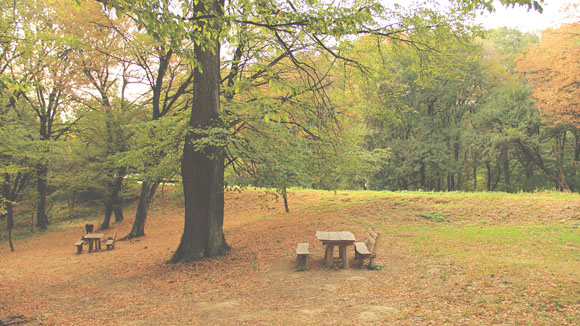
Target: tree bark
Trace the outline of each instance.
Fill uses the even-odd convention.
[[[455,191],[455,176],[453,172],[449,172],[448,175],[448,191]]]
[[[194,71],[193,105],[189,125],[193,129],[186,137],[181,165],[185,204],[185,221],[184,230],[180,244],[170,261],[172,263],[192,261],[224,254],[228,247],[222,230],[223,222],[224,196],[224,161],[225,155],[223,146],[212,145],[205,146],[195,145],[198,141],[208,137],[206,133],[211,127],[220,127],[219,116],[220,104],[219,100],[220,82],[220,44],[218,39],[213,39],[205,44],[205,49],[199,46],[194,46],[194,52],[197,62]],[[194,7],[196,14],[213,14],[222,15],[220,2],[214,0],[211,4],[214,8],[204,8],[204,3],[200,2]],[[216,22],[210,23],[206,26],[200,21],[201,28],[216,33],[220,29]]]
[[[104,205],[105,207],[105,216],[103,220],[103,221],[99,227],[100,230],[105,230],[109,228],[110,226],[110,220],[112,215],[113,209],[112,204],[107,200]]]
[[[6,203],[6,213],[1,217],[5,217],[7,222],[8,240],[11,252],[15,251],[12,239],[12,230],[14,226],[14,222],[13,207],[11,202],[10,201]]]
[[[291,212],[289,210],[287,194],[287,190],[285,187],[282,192],[283,201],[284,201],[285,212],[287,213]]]
[[[48,167],[43,163],[39,163],[36,170],[37,174],[37,211],[36,213],[37,227],[42,230],[46,230],[48,225],[48,217],[46,213],[46,202],[47,194],[48,190],[47,185]]]
[[[108,185],[108,195],[105,204],[105,216],[103,222],[99,228],[102,230],[108,229],[110,227],[110,223],[111,217],[114,212],[115,216],[115,221],[118,222],[123,220],[122,201],[119,195],[121,193],[124,175],[124,169],[120,169],[113,183]]]
[[[491,191],[492,176],[491,165],[489,161],[487,161],[485,162],[487,173],[487,188],[486,186],[487,191]]]
[[[508,144],[504,144],[501,151],[500,156],[504,178],[505,187],[505,191],[508,192],[512,192],[511,182],[511,178],[509,160],[509,149],[507,145]]]
[[[134,238],[143,236],[145,235],[144,231],[148,214],[148,210],[159,183],[151,181],[145,181],[142,183],[141,190],[138,205],[132,229],[130,233],[121,240],[126,240]]]
[[[477,165],[474,165],[473,168],[473,181],[474,191],[477,192]]]
[[[567,182],[566,172],[563,165],[566,142],[567,138],[566,137],[567,131],[563,131],[561,134],[556,137],[556,146],[553,147],[553,151],[557,162],[559,174],[559,183],[562,191],[571,192],[571,189]]]
[[[9,244],[11,251],[14,251],[14,247],[12,239],[12,230],[14,226],[14,220],[13,203],[17,201],[19,197],[27,183],[29,178],[28,174],[18,172],[13,179],[10,174],[6,173],[4,175],[4,183],[2,184],[1,191],[2,195],[6,200],[5,204],[6,206],[6,213],[0,217],[6,218]]]
[[[426,169],[425,164],[426,163],[422,162],[420,164],[420,171],[419,169],[420,177],[420,186],[422,190],[425,190],[426,188]]]
[[[575,163],[579,163],[580,157],[580,130],[574,128],[573,133],[575,139],[574,146],[574,161]]]

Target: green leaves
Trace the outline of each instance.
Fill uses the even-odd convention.
[[[492,13],[495,9],[493,0],[455,0],[463,9],[468,11],[477,10],[486,10]],[[501,5],[507,7],[522,6],[527,7],[528,10],[532,10],[537,11],[541,13],[544,11],[542,5],[546,2],[543,0],[500,0]]]

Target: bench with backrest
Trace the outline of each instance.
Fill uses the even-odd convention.
[[[116,236],[116,232],[115,232],[113,237],[108,238],[108,241],[107,239],[106,244],[107,250],[113,250],[115,246]]]
[[[375,268],[374,260],[375,260],[378,250],[381,237],[380,232],[376,232],[369,228],[366,234],[366,240],[363,242],[355,242],[355,260],[359,260],[364,261],[364,259],[369,258],[368,268],[371,269]]]
[[[75,245],[77,248],[77,254],[81,254],[82,250],[83,250],[84,240],[83,239],[79,240],[79,241],[75,243]]]
[[[310,254],[309,249],[309,243],[298,243],[297,249],[296,250],[298,265],[298,267],[305,269],[307,268],[308,258]]]

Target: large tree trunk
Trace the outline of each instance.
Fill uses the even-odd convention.
[[[149,207],[159,183],[151,181],[145,181],[142,183],[141,190],[138,205],[136,213],[135,218],[131,232],[126,236],[122,239],[125,240],[140,237],[145,235],[144,231],[148,214]]]
[[[198,260],[205,257],[211,257],[223,254],[228,249],[222,229],[223,223],[224,193],[224,150],[222,146],[196,146],[197,141],[209,136],[203,132],[211,128],[220,126],[219,118],[220,48],[219,40],[215,39],[213,44],[207,44],[205,49],[195,45],[194,51],[197,62],[194,71],[193,105],[189,125],[195,129],[186,136],[181,168],[184,191],[185,207],[185,221],[184,230],[180,244],[170,261],[174,263]],[[194,6],[197,14],[206,14],[210,13],[222,15],[220,3],[214,1],[212,10],[206,10],[201,2]],[[215,32],[219,27],[218,25],[202,27]]]
[[[48,169],[47,165],[43,163],[39,163],[37,166],[37,204],[37,210],[36,215],[37,223],[37,227],[42,230],[46,230],[48,225],[48,217],[46,213],[46,201],[48,190],[47,183]]]
[[[118,222],[123,220],[122,201],[119,195],[120,195],[122,188],[124,173],[122,168],[118,173],[118,174],[115,178],[114,182],[108,185],[108,193],[105,204],[105,216],[103,221],[99,228],[102,230],[108,229],[110,227],[110,223],[111,217],[114,212],[115,216],[115,221]]]
[[[99,227],[100,230],[105,230],[109,228],[110,226],[110,220],[112,215],[113,209],[112,204],[107,200],[104,205],[105,207],[105,215],[103,221]]]

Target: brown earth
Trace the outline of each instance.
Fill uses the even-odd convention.
[[[389,325],[435,325],[458,324],[468,325],[527,324],[576,324],[580,302],[551,307],[541,296],[553,295],[553,289],[564,286],[568,291],[580,289],[577,278],[558,279],[548,270],[537,275],[520,275],[512,270],[483,275],[467,261],[443,254],[424,254],[429,250],[412,245],[413,234],[402,232],[387,234],[377,261],[383,270],[324,268],[323,248],[313,235],[318,230],[350,230],[360,239],[366,227],[374,226],[385,232],[389,225],[425,223],[415,212],[446,205],[446,216],[455,224],[469,223],[482,217],[457,210],[485,212],[485,218],[493,223],[509,217],[509,201],[502,207],[483,204],[476,200],[463,201],[443,198],[416,198],[389,196],[367,198],[356,195],[319,192],[292,192],[290,199],[291,213],[283,213],[283,204],[265,200],[259,191],[227,192],[224,230],[231,249],[226,256],[187,264],[166,264],[178,244],[183,224],[182,205],[174,200],[158,199],[154,204],[146,229],[146,236],[132,241],[118,241],[115,250],[77,254],[73,245],[84,233],[84,221],[77,226],[15,242],[16,252],[9,252],[6,244],[0,244],[0,324],[43,325]],[[580,201],[568,202],[568,208],[530,202],[528,215],[519,211],[523,223],[544,216],[560,218],[563,211],[570,210],[566,218],[572,222]],[[295,248],[297,242],[309,242],[312,254],[309,269],[303,272],[296,271]],[[116,232],[118,238],[129,233],[133,221],[129,218],[106,231],[106,238]],[[528,290],[522,292],[521,283],[530,283]],[[125,216],[134,215],[134,209],[128,208]],[[529,301],[526,295],[539,297]],[[538,320],[539,313],[546,317]]]

